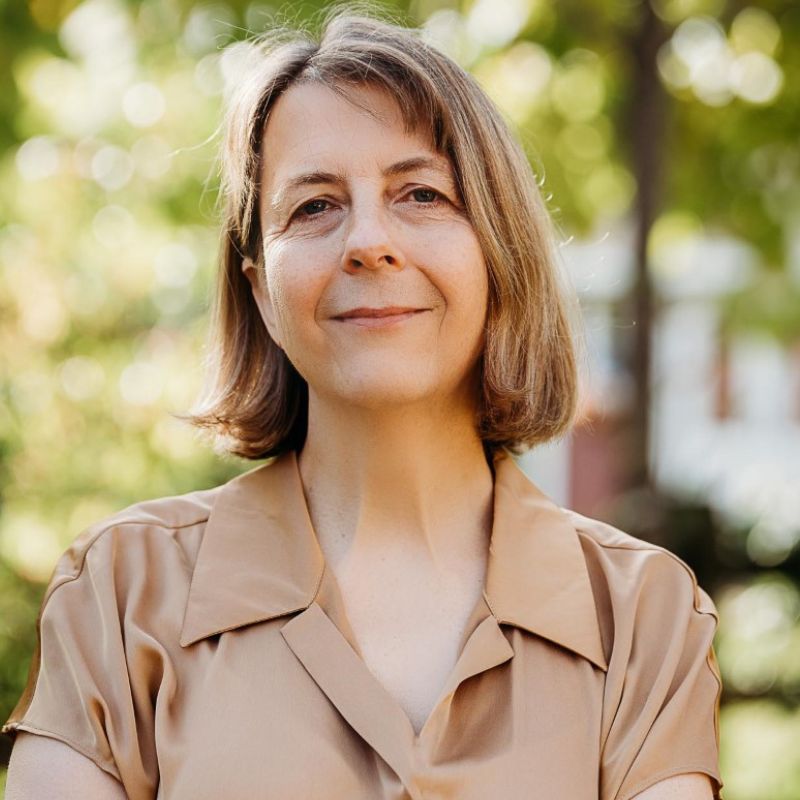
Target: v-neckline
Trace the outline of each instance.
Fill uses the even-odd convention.
[[[320,584],[314,599],[322,608],[357,655],[366,665],[367,661],[349,618],[340,584],[327,562],[323,566],[323,573]],[[472,632],[485,617],[492,613],[483,595],[483,590],[478,596],[464,624],[457,646],[457,654],[461,653]]]
[[[414,785],[413,776],[424,770],[439,738],[439,727],[447,717],[445,713],[455,691],[464,680],[501,664],[513,657],[514,652],[494,616],[490,612],[470,633],[423,727],[417,735],[406,712],[369,669],[361,656],[315,600],[306,609],[290,619],[281,629],[282,636],[311,677],[351,726],[395,771],[410,791]]]

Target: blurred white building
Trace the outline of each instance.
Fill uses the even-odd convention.
[[[764,334],[741,333],[727,341],[720,335],[720,298],[728,293],[745,289],[759,278],[757,255],[748,246],[730,237],[704,235],[683,238],[661,246],[650,261],[655,291],[652,364],[651,467],[655,482],[677,496],[709,503],[716,512],[750,529],[747,544],[751,559],[765,566],[778,565],[800,541],[800,341],[789,347]],[[634,273],[632,228],[624,226],[585,241],[572,241],[561,248],[567,273],[578,294],[588,348],[585,381],[589,428],[580,427],[567,441],[534,450],[521,458],[521,465],[556,502],[588,512],[616,489],[619,450],[615,446],[615,433],[623,424],[632,399],[630,377],[622,373],[618,353],[622,337],[629,339],[635,319],[620,319],[617,308],[629,291]],[[788,248],[791,273],[800,284],[800,237]]]

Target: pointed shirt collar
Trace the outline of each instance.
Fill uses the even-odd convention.
[[[272,460],[240,475],[221,486],[210,513],[195,564],[179,641],[182,648],[216,633],[308,609],[319,591],[325,562],[309,516],[295,450],[291,450]],[[497,622],[513,625],[561,645],[607,671],[593,591],[578,535],[568,516],[529,479],[504,447],[495,453],[494,513],[484,596]]]

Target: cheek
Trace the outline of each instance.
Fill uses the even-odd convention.
[[[481,327],[488,299],[488,272],[484,257],[476,237],[471,228],[459,228],[449,234],[418,243],[416,248],[419,264],[427,265],[426,271],[439,290],[447,307],[447,318],[460,326]]]
[[[267,256],[267,283],[273,302],[277,323],[286,339],[301,337],[315,321],[315,312],[329,273],[322,253],[315,253],[312,248],[306,246],[302,247],[289,243],[271,248]]]

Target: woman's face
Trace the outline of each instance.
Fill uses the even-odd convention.
[[[399,109],[391,96],[368,86],[350,90],[378,116],[367,113],[323,85],[302,83],[287,90],[274,105],[264,134],[261,187],[264,275],[260,277],[249,258],[244,265],[268,331],[316,394],[371,407],[439,398],[449,403],[468,397],[475,364],[483,348],[488,289],[487,269],[476,235],[460,204],[450,160],[434,151],[424,136],[406,133]],[[390,306],[413,311],[380,319],[359,316],[344,320],[341,315],[356,309],[384,309]]]

